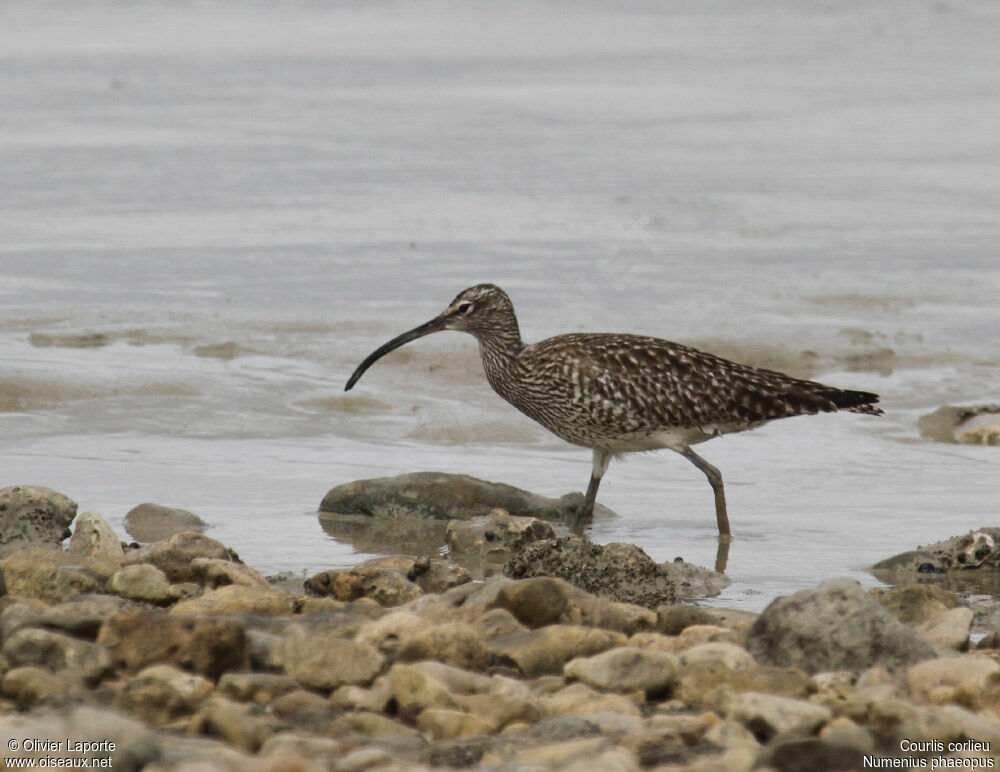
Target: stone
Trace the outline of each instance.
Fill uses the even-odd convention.
[[[99,514],[92,512],[84,512],[77,517],[75,528],[67,548],[69,553],[95,558],[113,567],[120,566],[124,557],[124,553],[120,540],[108,523]]]
[[[942,573],[953,570],[974,569],[989,572],[1000,570],[1000,527],[987,526],[968,533],[901,553],[877,563],[869,569],[875,576],[889,583],[899,584],[905,581],[916,581],[919,576],[926,573]]]
[[[157,663],[170,663],[216,679],[225,671],[246,667],[248,654],[246,636],[243,625],[237,620],[196,616],[186,617],[159,611],[138,611],[112,616],[102,626],[97,637],[98,643],[107,648],[116,666],[133,672]]]
[[[17,598],[36,598],[49,603],[60,603],[85,594],[100,593],[114,569],[104,562],[91,557],[83,556],[45,547],[30,547],[10,554],[0,562],[7,594]]]
[[[66,680],[46,669],[36,666],[22,666],[12,668],[5,673],[0,684],[0,691],[15,702],[20,709],[29,709],[41,702],[55,695],[62,694],[73,687]]]
[[[408,736],[418,736],[417,730],[384,716],[363,711],[357,711],[343,714],[333,721],[327,730],[328,735],[335,737],[347,737],[356,736],[381,738],[385,737]]]
[[[415,559],[407,571],[406,576],[409,581],[414,583],[425,593],[442,593],[454,587],[462,585],[472,581],[472,576],[465,568],[450,560],[437,560],[424,557]]]
[[[892,669],[903,667],[935,656],[933,648],[912,629],[898,621],[884,608],[863,591],[858,583],[850,580],[829,580],[820,584],[818,588],[804,590],[773,601],[757,619],[748,635],[747,650],[762,664],[797,667],[809,673],[831,670],[861,670],[877,664]]]
[[[734,644],[726,642],[708,642],[688,648],[680,654],[677,662],[683,667],[700,662],[710,661],[717,662],[731,671],[740,671],[756,665],[755,659],[743,648]]]
[[[573,659],[564,666],[564,675],[568,678],[579,680],[595,688],[623,692],[645,691],[648,698],[653,699],[668,692],[677,680],[678,664],[676,658],[669,654],[630,647],[617,647],[590,657]]]
[[[171,583],[197,582],[198,574],[192,565],[196,558],[205,558],[239,562],[238,556],[219,542],[199,533],[187,531],[176,534],[165,541],[158,541],[126,553],[124,564],[129,565],[148,562],[163,571]]]
[[[956,608],[959,604],[958,596],[935,585],[921,584],[911,584],[883,591],[877,590],[871,592],[872,596],[892,613],[895,618],[904,623],[914,627],[932,621],[948,610]]]
[[[432,659],[456,667],[477,670],[485,669],[490,661],[490,651],[476,630],[471,625],[457,622],[433,626],[419,631],[402,643],[397,654],[399,661],[405,662]]]
[[[778,739],[764,748],[757,757],[755,765],[780,772],[796,772],[800,770],[860,770],[865,768],[865,754],[855,747],[844,745],[818,737],[789,737]]]
[[[231,614],[252,614],[264,616],[283,616],[292,614],[293,599],[281,590],[273,590],[263,586],[250,586],[234,584],[207,591],[203,595],[178,602],[169,612],[180,615],[202,615],[217,616]]]
[[[141,671],[128,682],[115,697],[114,706],[117,710],[134,715],[155,726],[168,724],[178,718],[193,714],[203,700],[213,692],[212,683],[201,676],[182,671],[170,665],[162,664],[148,667]]]
[[[490,652],[498,661],[516,668],[525,676],[530,678],[550,673],[561,673],[566,662],[577,657],[586,657],[626,643],[625,635],[614,632],[577,626],[551,625],[530,632],[490,641],[486,644]]]
[[[920,417],[916,423],[922,436],[941,442],[956,442],[962,432],[967,431],[966,426],[968,422],[981,416],[986,416],[985,420],[989,420],[989,416],[996,415],[1000,419],[1000,405],[994,404],[983,404],[971,406],[954,406],[948,405],[942,406],[933,412]]]
[[[246,672],[226,672],[219,678],[217,690],[221,696],[244,702],[251,702],[261,705],[267,705],[280,696],[300,688],[295,680],[283,674]]]
[[[920,625],[917,629],[921,636],[934,646],[957,651],[965,651],[969,648],[971,627],[974,619],[974,613],[972,609],[964,607],[951,609],[941,614],[936,618]]]
[[[514,553],[530,543],[544,539],[554,539],[556,534],[551,524],[535,517],[516,517],[502,510],[495,510],[486,516],[467,520],[453,520],[448,523],[445,533],[445,541],[452,553],[490,564],[502,564]]]
[[[145,543],[163,541],[181,532],[200,532],[208,526],[200,517],[186,510],[168,507],[152,503],[143,503],[133,508],[126,514],[124,522],[126,532],[139,542]]]
[[[499,675],[493,675],[489,680],[489,691],[456,695],[456,700],[463,709],[487,719],[497,727],[503,727],[516,722],[534,723],[540,716],[540,712],[531,689],[522,681],[509,678]]]
[[[583,499],[579,494],[550,499],[501,483],[493,483],[468,476],[435,472],[418,472],[393,477],[360,480],[338,486],[329,491],[320,503],[319,512],[393,519],[466,520],[486,515],[496,508],[515,516],[527,516],[562,522]]]
[[[537,700],[537,704],[542,713],[549,716],[571,714],[584,716],[609,712],[637,717],[641,715],[639,705],[646,700],[641,692],[629,695],[602,693],[581,682],[577,682],[557,691],[553,694],[541,697]]]
[[[521,767],[547,769],[562,768],[577,761],[589,765],[593,763],[593,759],[603,751],[609,748],[611,744],[609,740],[599,737],[593,737],[569,740],[518,751],[514,756],[515,763]]]
[[[909,668],[906,675],[907,686],[912,697],[921,702],[944,703],[962,700],[970,707],[977,708],[982,707],[987,695],[1000,696],[1000,664],[988,657],[978,654],[970,654],[961,656],[940,658],[919,663]]]
[[[682,604],[667,604],[659,606],[655,610],[657,617],[655,627],[655,631],[664,635],[673,636],[679,635],[685,628],[694,625],[700,625],[713,624],[713,617],[703,609]]]
[[[345,684],[354,685],[368,685],[378,674],[384,665],[384,657],[373,647],[367,644],[344,639],[334,634],[311,633],[299,628],[291,628],[279,639],[272,651],[272,659],[291,677],[307,688],[333,690]]]
[[[251,713],[250,706],[219,696],[210,696],[200,706],[199,713],[202,720],[204,729],[207,734],[221,737],[234,746],[249,753],[255,753],[275,730],[275,725],[262,716],[255,716]]]
[[[1000,422],[967,430],[958,435],[958,442],[961,444],[971,445],[1000,446]]]
[[[93,685],[111,670],[112,662],[110,655],[103,647],[87,641],[83,641],[61,633],[37,628],[22,628],[3,641],[2,654],[13,667],[28,665],[42,667],[52,672]]]
[[[827,708],[807,702],[768,694],[748,692],[738,695],[733,702],[730,717],[746,726],[760,742],[768,742],[775,736],[792,733],[811,735],[834,716]]]
[[[38,486],[14,486],[0,489],[0,558],[24,548],[35,546],[57,548],[71,535],[68,527],[76,516],[77,504],[64,495],[50,489]]]
[[[551,576],[561,578],[589,593],[612,600],[631,603],[651,609],[676,600],[673,583],[666,571],[635,545],[621,544],[596,545],[575,535],[530,543],[513,555],[504,567],[504,575],[516,579],[538,576]]]
[[[400,707],[404,710],[420,711],[429,708],[457,708],[457,703],[453,695],[442,683],[419,668],[409,665],[396,664],[389,670],[388,680],[392,693]]]
[[[471,625],[477,631],[483,640],[487,641],[527,632],[528,628],[522,624],[506,609],[498,608],[486,612],[478,617]]]
[[[495,725],[484,718],[456,710],[436,708],[428,708],[420,713],[417,717],[417,727],[434,740],[449,739],[462,739],[489,734],[496,729]]]
[[[107,618],[121,613],[141,609],[140,605],[126,599],[105,595],[81,595],[71,600],[51,607],[33,599],[12,603],[0,613],[0,640],[10,636],[14,631],[26,627],[38,627],[67,633],[78,638],[95,639],[101,626]]]
[[[408,580],[404,572],[398,569],[376,565],[351,569],[333,569],[319,573],[308,579],[305,584],[307,592],[319,595],[331,595],[340,601],[353,601],[363,597],[370,598],[385,607],[399,606],[421,596],[423,592],[418,585]]]
[[[167,605],[177,599],[171,591],[171,586],[166,576],[161,570],[150,564],[136,564],[123,567],[114,573],[110,578],[107,585],[108,590],[125,598],[161,605]]]
[[[194,558],[190,567],[196,583],[213,588],[217,588],[232,585],[239,585],[251,587],[269,587],[268,582],[254,569],[242,563],[216,558]]]

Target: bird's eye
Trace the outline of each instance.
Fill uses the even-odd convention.
[[[474,305],[470,302],[463,302],[458,306],[457,310],[459,314],[468,314],[472,309]]]

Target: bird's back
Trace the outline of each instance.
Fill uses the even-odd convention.
[[[499,372],[487,365],[487,376],[496,391],[523,412],[569,442],[590,447],[616,448],[616,441],[678,430],[691,433],[691,440],[754,427],[776,418],[839,410],[879,414],[876,394],[844,390],[737,363],[672,341],[636,335],[575,333],[557,336],[526,346]]]

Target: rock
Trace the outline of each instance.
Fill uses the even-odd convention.
[[[484,517],[478,517],[468,521],[453,520],[448,523],[445,535],[446,544],[454,554],[463,556],[465,560],[473,560],[477,565],[481,563],[500,566],[512,555],[530,543],[544,539],[554,539],[556,534],[551,524],[535,517],[515,517],[502,510],[497,510]]]
[[[992,404],[985,404],[972,406],[942,406],[932,413],[923,416],[918,419],[917,426],[922,436],[941,442],[957,442],[959,436],[969,430],[969,425],[974,419],[987,420],[994,415],[1000,417],[1000,405]]]
[[[702,662],[716,662],[729,670],[734,672],[753,667],[756,663],[751,655],[743,648],[734,644],[725,642],[709,642],[688,648],[681,653],[677,662],[682,667]]]
[[[476,630],[470,625],[463,623],[447,623],[421,630],[400,645],[397,655],[398,660],[402,662],[432,659],[456,667],[477,670],[485,669],[490,662],[490,653],[486,645]]]
[[[934,585],[915,583],[883,591],[873,589],[872,596],[892,613],[895,618],[904,623],[914,627],[933,620],[950,609],[956,608],[960,603],[957,595]]]
[[[494,607],[506,609],[521,623],[532,629],[558,623],[568,611],[570,604],[567,588],[571,586],[567,582],[546,576],[542,576],[515,582],[501,588],[494,602]]]
[[[84,512],[77,517],[75,528],[66,551],[70,553],[95,558],[113,567],[120,566],[124,557],[124,553],[120,540],[108,523],[99,515],[93,512]]]
[[[181,615],[203,615],[216,616],[232,614],[252,614],[266,616],[292,615],[293,599],[281,590],[273,590],[263,586],[250,586],[233,584],[209,591],[200,596],[181,601],[171,609],[170,613]]]
[[[219,619],[201,616],[186,617],[159,611],[138,611],[114,616],[108,619],[101,628],[97,638],[98,643],[108,649],[116,666],[135,671],[156,663],[170,663],[215,679],[226,671],[245,667],[247,662],[247,643],[243,625],[235,619]]]
[[[975,708],[984,707],[993,698],[1000,696],[1000,664],[984,655],[970,654],[962,656],[942,658],[919,663],[909,668],[906,676],[908,689],[915,700],[934,703],[962,702],[967,706]]]
[[[780,772],[798,772],[802,770],[860,770],[866,768],[864,761],[866,754],[854,747],[833,742],[817,737],[791,737],[779,739],[765,747],[756,758],[755,765]]]
[[[126,514],[124,523],[126,532],[137,541],[146,543],[162,541],[182,532],[200,532],[208,526],[201,518],[187,510],[172,508],[152,503],[144,503],[135,507]]]
[[[472,581],[472,577],[466,569],[449,560],[435,560],[425,557],[415,559],[412,565],[407,570],[407,579],[416,584],[424,593],[442,593],[454,587],[462,585]]]
[[[232,585],[239,585],[251,587],[266,587],[270,586],[261,574],[254,569],[244,564],[216,558],[195,558],[191,563],[191,569],[194,575],[194,581],[199,584],[214,588]]]
[[[102,624],[107,617],[141,608],[139,604],[117,597],[105,595],[81,595],[72,600],[50,607],[37,600],[29,600],[8,605],[0,615],[0,638],[7,638],[16,630],[26,627],[39,627],[64,632],[76,637],[95,639]]]
[[[176,596],[171,591],[171,586],[166,576],[161,570],[150,564],[136,564],[123,567],[110,577],[108,582],[107,589],[125,598],[161,605],[167,605],[176,600]]]
[[[656,632],[670,636],[679,635],[687,626],[696,625],[714,624],[714,618],[704,610],[697,607],[680,604],[669,604],[660,606],[655,609],[657,617],[655,628]]]
[[[105,563],[94,558],[71,554],[60,550],[43,547],[30,547],[10,554],[0,562],[8,595],[19,598],[35,598],[51,603],[59,603],[81,595],[101,592],[113,569]]]
[[[730,712],[730,717],[746,726],[760,742],[768,742],[776,736],[790,733],[813,734],[825,723],[833,718],[833,714],[829,709],[803,701],[767,694],[749,692],[736,696]]]
[[[134,715],[155,726],[161,726],[195,712],[202,701],[212,693],[212,683],[203,677],[182,671],[170,665],[160,664],[146,668],[133,677],[116,696],[114,706],[117,710]]]
[[[914,581],[919,574],[942,573],[952,570],[976,568],[986,572],[1000,571],[1000,527],[984,527],[960,536],[955,536],[936,543],[898,554],[875,564],[870,570],[877,577],[890,583],[898,584],[907,580]]]
[[[431,708],[445,708],[452,709],[457,707],[457,702],[449,690],[439,681],[428,674],[424,670],[411,665],[396,664],[388,672],[388,680],[392,694],[402,710],[419,711]]]
[[[251,702],[261,705],[266,705],[281,695],[294,691],[298,688],[297,681],[285,675],[272,673],[257,673],[227,672],[220,677],[218,684],[218,694],[243,702]]]
[[[538,706],[543,713],[550,716],[566,714],[583,715],[591,715],[611,712],[636,717],[640,716],[639,703],[644,702],[644,696],[641,692],[630,695],[600,693],[584,683],[574,683],[550,695],[541,697],[537,701]]]
[[[171,583],[197,582],[198,574],[192,565],[196,558],[204,558],[224,560],[232,562],[240,562],[238,556],[219,542],[199,533],[189,532],[181,532],[164,541],[159,541],[128,552],[124,561],[125,565],[144,563],[152,564],[164,572]]]
[[[375,648],[367,644],[344,639],[334,633],[312,632],[293,626],[281,637],[272,650],[272,660],[284,669],[287,674],[306,687],[316,689],[333,690],[345,684],[358,685],[368,685],[382,669],[384,658]]]
[[[942,614],[935,619],[924,623],[917,628],[921,636],[932,645],[957,651],[965,651],[969,648],[970,640],[970,632],[975,612],[968,608],[961,607],[952,609]]]
[[[506,609],[498,608],[486,612],[478,617],[472,624],[473,628],[478,632],[484,641],[488,641],[526,632],[528,628],[522,624]]]
[[[333,569],[319,573],[308,579],[305,584],[307,591],[317,595],[331,595],[340,601],[352,601],[362,597],[367,597],[386,607],[399,606],[421,596],[423,592],[416,584],[408,580],[404,572],[397,569],[380,566],[371,566],[352,569]]]
[[[43,668],[35,666],[23,666],[12,668],[5,673],[0,684],[0,691],[15,702],[20,709],[29,709],[46,699],[58,694],[62,694],[73,686],[65,679]]]
[[[249,753],[255,753],[276,729],[273,720],[267,719],[262,715],[256,716],[251,713],[251,707],[219,696],[211,696],[202,703],[199,713],[206,733],[221,737],[234,746]]]
[[[111,669],[111,658],[107,650],[98,645],[56,632],[35,628],[22,628],[4,640],[2,654],[13,667],[28,665],[43,667],[52,672],[76,679],[88,684],[94,684]]]
[[[35,486],[13,486],[0,489],[0,557],[25,548],[34,546],[59,547],[62,541],[70,536],[68,527],[77,514],[77,504],[64,495],[47,488]]]
[[[551,625],[530,632],[490,641],[487,645],[492,655],[500,662],[515,667],[525,676],[531,678],[549,673],[561,673],[566,662],[574,658],[590,656],[626,643],[625,637],[619,633],[577,626]]]
[[[934,649],[914,631],[898,621],[883,607],[867,595],[856,581],[830,579],[814,589],[803,590],[772,602],[758,618],[749,632],[746,649],[762,664],[797,667],[809,673],[827,670],[860,670],[878,664],[893,669],[934,657]]]
[[[645,691],[649,700],[666,694],[676,682],[678,669],[677,659],[669,654],[630,647],[618,647],[590,657],[573,659],[564,666],[565,677],[579,680],[594,688],[625,692]]]
[[[462,739],[489,734],[496,728],[492,723],[481,717],[454,710],[434,708],[429,708],[421,712],[417,718],[417,727],[435,740],[446,739]]]
[[[326,494],[319,507],[321,513],[335,513],[392,519],[415,518],[434,520],[466,520],[487,515],[494,509],[501,509],[517,517],[527,516],[562,522],[582,501],[581,494],[570,494],[559,499],[551,499],[501,483],[493,483],[468,476],[433,472],[418,472],[395,477],[360,480],[335,487]]]
[[[677,598],[686,600],[704,598],[718,595],[731,583],[724,573],[686,562],[682,558],[678,557],[671,561],[660,564],[673,584]]]
[[[675,596],[673,584],[666,571],[635,545],[622,544],[596,545],[575,535],[539,541],[529,544],[512,557],[504,567],[506,576],[517,579],[535,576],[552,576],[561,578],[582,589],[603,598],[630,603],[653,609],[665,603],[673,603]]]
[[[975,445],[1000,446],[1000,422],[963,431],[958,436],[958,442],[962,444]]]

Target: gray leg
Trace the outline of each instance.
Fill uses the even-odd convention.
[[[690,461],[705,474],[713,489],[715,500],[717,520],[720,537],[730,538],[731,534],[728,517],[722,477],[720,471],[703,459],[690,448],[686,446],[678,452]]]
[[[593,453],[593,469],[583,505],[576,515],[571,529],[575,531],[580,529],[584,521],[592,518],[597,492],[603,475],[606,471],[611,459],[611,454],[606,452],[595,449]]]

